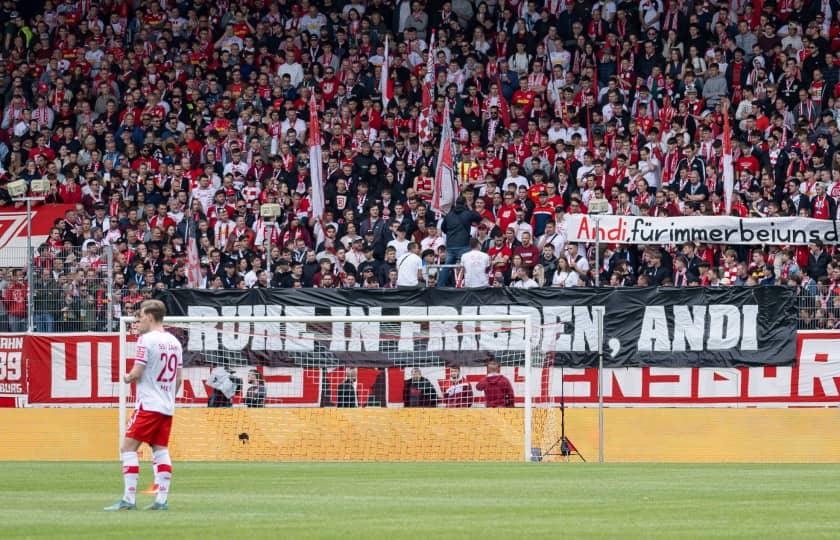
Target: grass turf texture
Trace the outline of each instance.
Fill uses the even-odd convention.
[[[1,538],[244,538],[477,539],[562,538],[804,538],[837,538],[840,533],[838,465],[712,465],[566,464],[340,463],[318,464],[264,463],[175,463],[169,512],[103,512],[102,508],[118,499],[123,489],[119,463],[23,463],[0,463]],[[151,465],[142,463],[139,489],[145,488],[151,476]],[[138,508],[150,503],[154,497],[138,495]]]

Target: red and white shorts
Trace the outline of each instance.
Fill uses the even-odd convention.
[[[168,416],[158,412],[150,411],[145,411],[138,408],[134,412],[130,420],[129,420],[125,437],[144,442],[150,445],[163,446],[168,446],[172,423],[172,416]]]

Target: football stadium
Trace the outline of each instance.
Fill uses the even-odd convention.
[[[354,0],[131,0],[0,0],[0,90],[0,471],[3,538],[505,538],[837,538],[839,497],[831,479],[840,474],[840,130],[840,3],[834,0]]]

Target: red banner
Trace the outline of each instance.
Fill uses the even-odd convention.
[[[24,349],[25,335],[5,335],[0,338],[0,407],[16,407],[27,394],[27,372],[24,357]]]
[[[102,334],[66,334],[62,335],[38,335],[26,337],[24,350],[28,365],[30,384],[28,400],[31,405],[62,405],[112,406],[118,403],[119,365],[118,358],[119,344],[118,336]],[[260,368],[266,381],[266,390],[271,402],[283,406],[318,406],[320,399],[320,375],[318,370],[298,368],[266,368]],[[212,369],[208,367],[189,367],[184,370],[184,383],[179,396],[180,403],[190,405],[206,405],[212,390],[205,384]],[[248,366],[234,369],[236,376],[247,382]]]
[[[840,332],[800,332],[797,336],[797,367],[719,368],[628,368],[604,370],[605,403],[621,407],[646,406],[837,406],[840,401]],[[112,406],[118,402],[118,337],[113,335],[70,335],[0,336],[0,399],[0,406],[21,406],[27,396],[29,405]],[[286,367],[260,367],[265,378],[268,402],[280,406],[319,406],[334,404],[337,385],[346,377],[342,367],[324,374],[318,369]],[[531,389],[536,405],[559,404],[562,397],[568,405],[593,406],[597,403],[597,369],[535,368]],[[360,404],[382,403],[382,395],[388,406],[401,406],[403,381],[409,377],[409,368],[389,368],[383,376],[379,369],[359,369],[356,387]],[[205,383],[210,373],[210,366],[186,368],[180,400],[182,404],[205,406],[210,392]],[[512,381],[519,405],[523,401],[525,378],[523,368],[502,368],[502,373]],[[439,392],[446,388],[449,368],[422,368],[423,374]],[[461,372],[473,386],[477,405],[482,403],[484,394],[475,390],[475,385],[485,374],[484,367],[465,368]],[[247,366],[234,371],[247,384]]]
[[[27,245],[27,214],[25,205],[22,202],[20,207],[6,207],[0,208],[0,249],[9,248],[17,248],[6,252],[15,260],[6,260],[6,265],[15,266],[25,266],[25,249]],[[56,218],[64,218],[67,211],[74,209],[74,205],[59,204],[55,205],[45,205],[35,204],[32,208],[31,230],[32,234],[32,247],[36,248],[47,239]]]

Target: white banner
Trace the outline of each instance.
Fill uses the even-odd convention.
[[[746,244],[805,245],[818,239],[827,244],[838,244],[838,221],[795,217],[778,218],[694,217],[658,218],[654,217],[574,214],[566,217],[568,240],[574,242],[594,242],[596,238],[596,220],[601,242],[624,244],[677,244],[691,241],[718,244]]]

